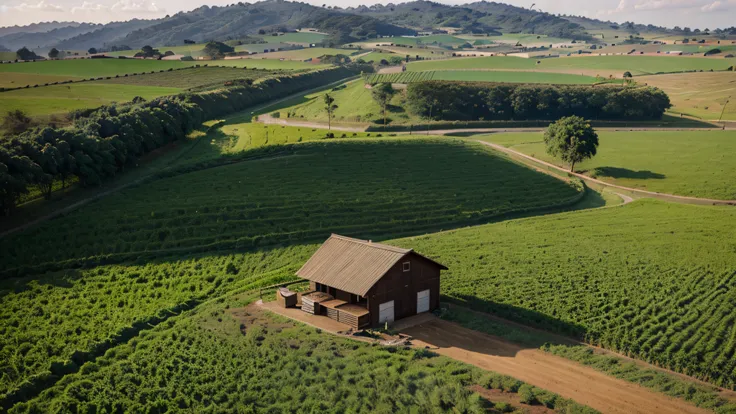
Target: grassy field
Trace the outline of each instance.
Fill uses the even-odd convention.
[[[456,46],[466,43],[466,40],[451,35],[443,34],[434,35],[413,37],[395,37],[388,39],[377,39],[376,42],[387,43],[392,43],[398,45],[410,45],[414,46],[423,44],[424,45],[433,45]]]
[[[28,86],[32,87],[35,85],[43,85],[49,83],[60,82],[70,80],[79,80],[83,78],[58,75],[29,74],[25,73],[3,73],[0,77],[0,88],[6,88],[11,89]]]
[[[736,72],[720,72],[716,73],[694,73],[661,75],[641,77],[636,79],[637,83],[655,86],[665,91],[669,96],[673,104],[672,111],[686,114],[708,120],[718,120],[723,114],[723,120],[736,120]],[[730,101],[724,110],[724,106],[730,97]]]
[[[55,114],[65,114],[72,110],[94,108],[113,102],[127,102],[138,96],[149,99],[165,95],[171,95],[179,93],[182,89],[169,87],[126,85],[117,85],[92,82],[25,89],[3,92],[0,101],[0,113],[18,109],[24,111],[27,115],[32,116]]]
[[[556,71],[568,72],[576,70],[611,71],[622,72],[629,71],[635,75],[651,74],[661,72],[678,72],[692,70],[724,70],[736,63],[736,58],[728,59],[717,59],[690,57],[656,56],[591,56],[544,59],[538,65],[536,60],[513,57],[484,57],[414,62],[407,64],[407,69],[413,71],[433,70],[476,69],[510,70],[514,69]]]
[[[394,53],[376,52],[372,52],[361,58],[367,62],[379,62],[384,59],[387,61],[393,57],[405,57],[405,55],[396,54]]]
[[[233,123],[222,126],[219,131],[230,139],[233,142],[226,147],[226,152],[236,152],[258,148],[270,145],[280,145],[311,141],[331,139],[327,137],[330,132],[324,129],[321,129],[275,125],[266,125],[258,123]],[[368,138],[376,134],[364,133],[348,133],[336,131],[332,132],[336,138]]]
[[[0,75],[4,77],[6,73],[31,75],[55,75],[66,79],[79,78],[94,78],[155,71],[190,67],[199,65],[254,68],[265,69],[282,69],[287,70],[316,68],[318,66],[302,62],[281,61],[276,58],[270,59],[243,59],[193,62],[156,60],[126,59],[89,59],[67,60],[35,62],[0,65]]]
[[[335,55],[339,54],[350,55],[356,51],[356,49],[321,48],[305,48],[303,49],[291,50],[287,51],[264,53],[259,53],[259,55],[253,57],[253,59],[257,59],[260,57],[266,57],[270,59],[280,59],[301,61],[313,58],[317,58],[326,55]]]
[[[669,132],[599,132],[600,142],[598,153],[595,157],[576,166],[576,170],[583,171],[602,180],[620,185],[659,192],[698,197],[721,199],[736,199],[736,182],[732,179],[736,174],[736,161],[730,156],[736,149],[736,131],[673,131]],[[549,162],[561,163],[545,153],[542,133],[510,133],[488,135],[482,139],[506,146]]]
[[[382,118],[382,111],[380,105],[372,98],[371,89],[366,89],[363,80],[357,80],[343,85],[330,92],[338,107],[333,114],[333,121],[351,123],[368,123]],[[282,115],[286,113],[288,117],[327,123],[327,114],[322,101],[325,91],[305,96],[307,101],[281,111]],[[392,100],[388,115],[395,123],[422,122],[403,110],[405,98],[403,93],[397,93]]]
[[[431,80],[456,81],[472,81],[487,82],[510,83],[567,84],[594,84],[605,80],[593,77],[562,73],[532,72],[494,71],[478,71],[446,70],[444,71],[433,71],[407,72],[392,74],[378,74],[374,75],[369,78],[369,83],[383,83],[387,82],[396,83],[407,83]]]
[[[174,71],[158,72],[157,73],[115,78],[96,82],[94,83],[148,86],[171,87],[185,89],[200,89],[207,86],[218,87],[222,87],[226,82],[236,80],[244,80],[248,79],[255,80],[278,75],[285,72],[270,70],[256,70],[231,67],[201,67]]]
[[[300,44],[305,45],[322,42],[327,36],[326,34],[318,33],[305,32],[301,32],[295,33],[291,32],[289,33],[285,33],[278,36],[261,36],[265,41],[270,42],[276,40],[279,42],[283,43]]]
[[[589,342],[727,387],[736,387],[736,332],[732,304],[736,297],[735,249],[736,213],[732,208],[682,205],[646,200],[620,207],[567,213],[512,221],[402,240],[394,243],[429,254],[451,268],[443,277],[442,294],[474,308],[554,331],[583,336]]]
[[[311,143],[296,145],[293,153],[277,154],[259,161],[243,162],[159,180],[138,189],[128,189],[26,233],[0,240],[3,268],[94,257],[129,258],[144,254],[164,254],[168,251],[228,248],[250,248],[278,243],[320,239],[332,232],[375,237],[389,234],[414,233],[488,220],[506,213],[564,203],[578,199],[579,191],[575,188],[496,156],[479,144],[466,144],[461,141],[396,140]],[[75,228],[75,244],[57,245]],[[444,160],[440,166],[434,160],[439,158]],[[334,180],[336,173],[342,180]]]

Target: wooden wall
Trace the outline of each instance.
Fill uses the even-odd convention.
[[[439,308],[440,273],[441,269],[434,263],[420,256],[410,253],[405,259],[400,261],[387,272],[371,289],[368,294],[368,309],[370,313],[371,326],[379,326],[379,305],[394,299],[394,319],[398,320],[416,314],[417,302],[417,293],[426,289],[430,289],[430,311]],[[411,262],[411,271],[403,272],[403,263],[407,261]]]

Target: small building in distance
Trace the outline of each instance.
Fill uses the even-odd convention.
[[[329,317],[357,329],[378,326],[420,313],[433,311],[439,307],[440,276],[441,270],[448,270],[445,266],[411,250],[333,234],[295,274],[310,281],[310,291],[301,295],[302,311]]]

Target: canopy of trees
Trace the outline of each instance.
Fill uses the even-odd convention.
[[[409,84],[407,94],[410,110],[417,115],[425,117],[430,115],[430,108],[435,107],[431,114],[433,119],[438,120],[552,120],[571,115],[576,115],[591,119],[613,120],[620,119],[660,119],[666,109],[671,106],[669,96],[659,89],[651,87],[636,88],[617,86],[602,86],[598,87],[582,86],[507,84],[434,81]]]
[[[141,47],[141,51],[136,53],[134,57],[153,58],[159,58],[163,55],[162,54],[158,49],[154,49],[154,48],[148,45]]]
[[[48,53],[49,58],[55,59],[58,58],[60,52],[55,48],[52,48]]]
[[[34,60],[39,58],[36,54],[25,47],[22,47],[22,48],[16,51],[17,58],[21,60]]]
[[[576,116],[569,116],[561,119],[550,125],[545,133],[544,138],[547,153],[562,160],[570,165],[570,171],[574,173],[574,168],[575,164],[592,157],[596,155],[599,142],[597,134],[588,121],[583,118]]]
[[[205,55],[213,59],[219,59],[224,58],[225,54],[234,52],[234,48],[226,44],[221,42],[212,41],[207,43],[203,51]]]

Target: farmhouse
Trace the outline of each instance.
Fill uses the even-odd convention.
[[[432,311],[439,307],[440,272],[448,268],[411,250],[333,234],[303,266],[296,274],[300,277],[310,281],[310,292],[301,295],[302,311],[326,316],[355,328],[374,327],[420,313]]]

